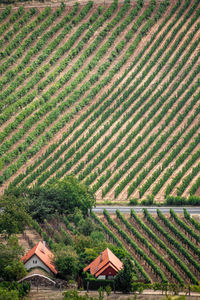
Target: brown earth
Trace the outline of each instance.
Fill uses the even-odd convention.
[[[129,294],[113,293],[112,292],[110,296],[106,298],[106,295],[104,299],[113,300],[129,300],[133,299],[144,300],[162,300],[166,299],[164,295],[163,296],[161,291],[159,291],[155,292],[150,290],[146,290],[141,294],[137,294],[137,295],[136,299],[134,294]],[[32,288],[30,293],[27,298],[27,300],[56,300],[54,299],[59,300],[63,299],[62,293],[65,291],[60,291],[52,289],[48,289],[40,288],[37,292],[37,289],[33,288]],[[196,294],[192,295],[194,296],[187,296],[186,299],[189,300],[199,300],[199,296]],[[98,297],[98,293],[95,291],[89,291],[88,293],[89,297]],[[87,291],[82,291],[81,290],[80,295],[85,295]]]

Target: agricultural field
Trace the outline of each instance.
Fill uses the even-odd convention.
[[[146,282],[168,282],[180,285],[194,284],[198,284],[200,276],[200,257],[199,253],[200,237],[200,223],[190,216],[185,209],[184,215],[177,215],[172,209],[167,217],[162,212],[158,210],[156,215],[151,215],[145,208],[143,214],[137,215],[132,208],[130,215],[123,215],[120,211],[116,211],[116,214],[111,215],[105,210],[103,215],[98,216],[92,213],[92,216],[96,223],[100,224],[107,236],[107,239],[115,243],[130,254],[131,254],[142,280]]]
[[[76,4],[69,6],[62,4],[56,7],[32,8],[20,7],[16,10],[9,6],[0,9],[0,173],[0,194],[9,187],[18,186],[27,187],[44,185],[72,174],[91,188],[95,195],[98,203],[105,201],[125,202],[135,198],[141,199],[153,196],[156,201],[163,202],[167,195],[187,197],[200,194],[200,130],[199,48],[200,30],[200,5],[199,0],[127,1],[119,3],[115,0],[110,3],[105,2],[101,5],[91,1],[84,5]],[[182,273],[171,273],[170,266],[162,266],[159,255],[156,266],[143,265],[145,273],[157,278],[164,276],[163,267],[167,270],[165,277],[178,281],[183,272],[184,280],[196,280],[196,265],[189,271],[185,260],[181,261],[185,269]],[[178,261],[167,252],[168,238],[162,237],[164,241],[158,243],[160,248],[171,261]],[[193,261],[196,255],[188,245],[185,250]],[[148,222],[143,216],[139,221],[131,216],[131,223]],[[141,226],[141,234],[149,239],[147,230]],[[183,267],[177,265],[177,272]],[[139,262],[142,256],[138,254]],[[118,222],[123,222],[119,217]],[[161,245],[166,242],[165,247]]]
[[[158,210],[156,214],[150,214],[146,208],[141,214],[136,214],[132,208],[131,214],[124,214],[117,210],[115,214],[109,214],[105,209],[103,214],[96,214],[91,211],[91,218],[92,222],[100,227],[104,233],[108,243],[113,244],[122,250],[125,255],[130,255],[135,264],[140,280],[149,283],[172,283],[182,286],[186,286],[190,284],[197,285],[200,279],[200,224],[195,217],[190,215],[185,208],[184,214],[177,214],[171,209],[170,214],[167,215]],[[40,234],[47,241],[50,246],[54,248],[56,243],[64,242],[66,244],[73,240],[77,243],[81,236],[77,237],[77,228],[74,222],[69,222],[68,217],[64,217],[57,222],[54,218],[50,221],[46,221],[40,226],[35,222],[35,228]]]

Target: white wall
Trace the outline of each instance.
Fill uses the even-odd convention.
[[[96,278],[99,279],[104,279],[105,281],[106,277],[105,275],[100,275]]]
[[[28,270],[35,267],[39,267],[43,269],[49,273],[52,274],[52,273],[48,267],[35,255],[33,255],[24,265],[27,270]]]

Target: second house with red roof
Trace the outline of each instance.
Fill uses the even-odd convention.
[[[110,249],[106,248],[99,256],[86,267],[85,267],[83,271],[88,272],[94,276],[98,279],[112,279],[115,277],[119,270],[121,270],[123,267],[123,263],[112,253]]]

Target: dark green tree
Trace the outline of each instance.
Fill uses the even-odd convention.
[[[24,231],[25,227],[31,223],[31,219],[26,210],[26,204],[24,199],[20,197],[18,198],[12,195],[4,195],[0,200],[0,233],[4,232],[5,233],[9,236],[14,233],[20,233]]]
[[[123,269],[121,269],[118,273],[115,278],[115,286],[121,291],[125,293],[127,293],[131,292],[132,288],[132,285],[135,280],[137,280],[137,274],[135,270],[135,267],[132,261],[129,257],[126,257],[123,261]]]
[[[17,290],[13,290],[9,291],[7,289],[3,288],[0,287],[0,300],[19,300],[19,294]]]
[[[52,184],[47,185],[43,187],[38,187],[28,190],[29,198],[31,199],[30,203],[29,210],[32,216],[41,222],[45,218],[47,218],[55,213],[64,214],[73,214],[77,206],[82,212],[84,216],[88,213],[88,209],[91,209],[95,204],[95,199],[92,193],[84,184],[79,182],[75,177],[71,176],[67,176],[65,179],[56,181]]]
[[[70,246],[66,246],[66,247],[63,246],[58,249],[55,252],[54,262],[57,270],[58,270],[59,277],[60,277],[66,280],[72,279],[76,279],[79,269],[79,261],[78,256],[75,250]]]
[[[7,281],[11,281],[15,280],[17,281],[25,276],[26,276],[27,272],[25,268],[23,263],[21,261],[17,260],[13,260],[10,264],[6,266],[4,270],[5,276],[5,280]]]
[[[25,276],[27,272],[26,271],[24,265],[19,261],[20,257],[24,254],[24,252],[21,246],[19,246],[17,238],[14,236],[10,236],[5,244],[4,243],[0,243],[0,268],[1,272],[0,276],[5,280],[11,281],[16,280],[18,280]]]

